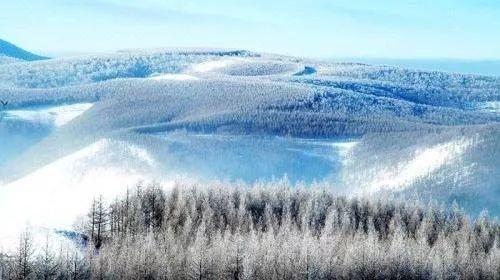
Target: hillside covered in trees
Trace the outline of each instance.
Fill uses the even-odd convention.
[[[94,199],[87,216],[76,224],[77,234],[64,233],[75,241],[76,248],[51,250],[49,244],[35,251],[29,231],[22,235],[17,253],[12,255],[0,254],[0,279],[7,279],[500,279],[500,226],[497,221],[491,221],[485,213],[474,219],[469,218],[457,207],[446,209],[433,205],[377,199],[349,199],[333,195],[328,189],[292,187],[284,183],[278,182],[273,184],[259,184],[250,188],[241,185],[215,184],[209,186],[179,185],[166,191],[154,184],[146,187],[137,186],[109,203],[101,197]]]
[[[500,77],[414,70],[388,66],[341,62],[323,61],[235,49],[167,49],[117,51],[113,53],[54,58],[33,62],[0,64],[0,99],[9,102],[0,111],[0,218],[18,229],[28,221],[64,229],[106,185],[117,194],[138,181],[172,181],[184,176],[201,180],[243,180],[247,183],[287,176],[294,182],[326,181],[349,195],[355,193],[397,192],[406,197],[434,198],[449,204],[456,200],[469,214],[476,215],[485,207],[495,216],[499,215],[498,194],[500,147],[497,139],[500,134],[498,106],[500,99]],[[2,213],[20,212],[18,220]],[[37,188],[41,181],[52,190]]]
[[[22,234],[16,254],[6,249],[0,257],[2,279],[278,279],[429,279],[458,278],[499,279],[499,225],[481,210],[486,209],[494,219],[499,216],[500,148],[500,77],[404,69],[396,67],[314,60],[235,49],[159,49],[121,51],[113,53],[56,58],[24,63],[10,57],[0,68],[0,128],[0,247],[9,246],[27,222],[36,230]],[[166,183],[167,192],[156,186],[131,189],[124,196],[113,198],[138,181]],[[40,240],[40,228],[65,240]],[[71,227],[77,216],[90,212],[73,231]],[[326,188],[296,188],[295,184],[314,185],[315,181]],[[276,178],[288,178],[291,185],[275,183]],[[253,188],[238,185],[239,180],[248,185],[264,182]],[[211,182],[230,182],[203,187]],[[427,203],[439,200],[440,206]]]

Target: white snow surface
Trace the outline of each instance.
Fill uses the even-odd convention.
[[[424,199],[431,198],[447,203],[457,199],[472,215],[486,208],[494,215],[499,215],[500,149],[500,115],[497,107],[500,100],[500,78],[494,77],[408,70],[399,68],[351,63],[325,62],[238,50],[188,49],[161,49],[124,51],[115,54],[52,59],[46,61],[0,64],[0,99],[10,103],[0,110],[0,219],[6,226],[0,230],[0,243],[6,243],[29,223],[35,227],[49,229],[70,229],[77,216],[84,214],[93,198],[100,194],[110,199],[140,181],[159,181],[167,187],[177,180],[209,181],[220,180],[253,182],[286,176],[292,182],[327,182],[340,193],[348,195],[369,195],[390,194],[405,197],[416,195]]]
[[[13,110],[4,111],[4,119],[8,121],[11,120],[20,120],[37,123],[42,123],[54,125],[56,127],[60,127],[64,125],[80,115],[85,111],[92,107],[92,103],[77,103],[79,104],[74,104],[57,106],[53,106],[45,108],[28,109],[24,110],[23,109]]]
[[[153,75],[149,77],[149,79],[156,80],[174,80],[179,81],[191,80],[195,80],[199,79],[191,75],[185,74],[156,74],[158,75]]]
[[[467,139],[461,139],[457,141],[451,141],[447,143],[440,144],[415,151],[414,155],[409,158],[407,162],[402,162],[394,167],[383,170],[377,173],[372,181],[367,181],[363,191],[367,192],[371,195],[381,190],[401,189],[406,187],[421,178],[429,175],[446,164],[451,164],[461,156],[472,143]]]
[[[4,223],[0,236],[0,240],[12,240],[28,223],[37,228],[43,228],[63,230],[72,230],[72,225],[76,222],[76,218],[85,214],[92,199],[100,195],[109,201],[116,195],[121,193],[126,186],[130,187],[142,180],[153,180],[154,174],[155,162],[147,152],[133,145],[117,141],[102,139],[84,148],[57,160],[17,180],[0,187],[0,220]]]

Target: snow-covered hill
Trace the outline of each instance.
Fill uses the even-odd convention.
[[[47,59],[46,57],[40,56],[29,52],[25,50],[20,48],[15,45],[4,40],[0,39],[0,64],[9,62],[18,61],[31,61]]]
[[[176,180],[242,180],[248,182],[286,177],[295,182],[325,182],[341,193],[413,197],[447,203],[455,200],[473,215],[486,207],[494,216],[500,214],[497,202],[500,198],[500,110],[500,77],[417,71],[391,67],[349,63],[332,63],[238,50],[199,50],[160,49],[126,51],[105,55],[53,59],[26,63],[0,64],[0,99],[10,102],[0,110],[0,217],[14,228],[28,220],[47,227],[66,228],[84,210],[92,197],[101,193],[113,195],[141,180],[157,180],[169,185]]]

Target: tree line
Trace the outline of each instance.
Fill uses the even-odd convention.
[[[378,199],[339,197],[329,190],[318,188],[298,188],[279,182],[246,187],[220,183],[208,186],[179,185],[167,190],[155,184],[135,187],[108,203],[100,196],[91,203],[88,215],[77,223],[76,229],[79,233],[78,249],[53,252],[47,249],[34,250],[28,232],[21,236],[18,252],[12,255],[0,254],[0,279],[500,279],[500,225],[485,213],[473,219],[464,214],[457,205],[449,209],[432,205],[423,205],[416,202],[401,202]]]

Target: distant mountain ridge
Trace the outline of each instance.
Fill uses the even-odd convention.
[[[48,59],[48,57],[45,57],[34,54],[23,49],[18,47],[15,45],[4,40],[0,39],[0,55],[22,60],[29,61]]]

